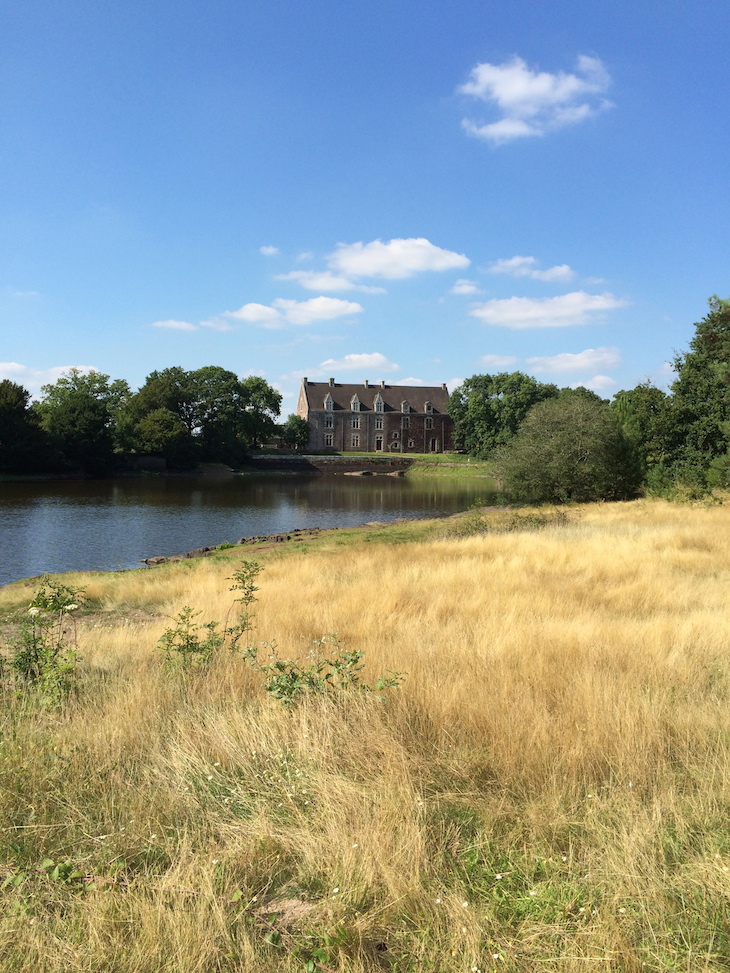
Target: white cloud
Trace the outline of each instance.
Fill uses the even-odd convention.
[[[269,245],[264,245],[259,248],[260,253],[265,256],[274,256],[278,255],[280,251],[277,247]]]
[[[570,388],[584,387],[596,392],[609,391],[617,387],[617,382],[608,376],[598,374],[587,380],[579,382],[571,383]]]
[[[225,312],[228,317],[268,328],[281,328],[287,324],[307,325],[317,321],[330,320],[344,316],[362,312],[363,308],[360,304],[331,297],[320,296],[302,302],[286,299],[276,299],[271,306],[254,303],[248,303],[235,312]]]
[[[36,291],[32,290],[17,290],[10,288],[9,293],[12,298],[21,299],[30,299],[40,297],[40,293]]]
[[[469,313],[487,324],[515,329],[574,326],[588,323],[591,314],[598,312],[620,308],[627,306],[628,302],[617,298],[610,294],[592,295],[582,291],[578,291],[554,297],[534,299],[519,297],[492,300],[473,306]]]
[[[311,251],[303,251],[297,255],[296,260],[299,261],[304,261],[312,259],[314,257],[314,253]]]
[[[456,281],[449,293],[457,295],[471,295],[480,293],[480,290],[476,282],[462,278]]]
[[[579,353],[563,353],[553,356],[540,356],[528,358],[526,363],[531,366],[533,371],[543,373],[557,373],[573,371],[590,371],[601,368],[610,368],[619,364],[621,360],[619,349],[614,347],[601,347],[594,349],[588,349]]]
[[[479,363],[484,366],[490,368],[503,368],[511,366],[517,363],[518,359],[514,356],[498,355],[492,354],[482,356],[479,360]]]
[[[389,361],[383,354],[375,352],[358,354],[354,353],[348,354],[339,360],[329,359],[321,363],[316,370],[317,373],[328,372],[334,374],[339,371],[358,370],[366,370],[377,371],[381,373],[399,371],[401,366]]]
[[[200,322],[200,327],[204,327],[221,332],[225,332],[233,330],[232,325],[228,322],[219,317],[213,317],[213,318]]]
[[[394,239],[387,242],[376,240],[369,243],[340,244],[328,258],[329,268],[346,277],[376,277],[388,279],[401,279],[411,277],[420,272],[465,268],[472,262],[464,255],[437,247],[424,238]]]
[[[387,293],[383,287],[360,285],[342,276],[336,275],[329,271],[292,271],[286,274],[275,275],[276,280],[291,280],[295,281],[308,290],[327,291],[357,290],[369,293]]]
[[[578,57],[574,73],[559,72],[555,74],[531,70],[523,59],[515,55],[511,60],[499,65],[480,62],[471,72],[469,81],[459,87],[458,92],[475,98],[496,108],[501,117],[491,123],[481,124],[469,118],[463,119],[462,126],[469,135],[500,145],[518,138],[542,136],[551,131],[580,122],[611,106],[602,96],[611,84],[611,78],[599,59],[582,55]]]
[[[489,271],[496,274],[507,274],[514,277],[527,277],[545,282],[566,281],[574,279],[575,273],[567,264],[554,266],[545,270],[537,268],[537,259],[531,256],[515,256],[513,257],[500,259],[490,266]]]
[[[46,369],[37,369],[14,362],[0,362],[0,380],[9,380],[26,388],[34,398],[39,398],[41,385],[53,384],[63,375],[73,368],[82,373],[99,370],[94,366],[78,365],[57,366]]]
[[[151,326],[153,327],[170,329],[184,331],[192,331],[197,330],[197,326],[189,322],[171,319],[153,322]]]
[[[425,382],[423,380],[413,377],[406,377],[398,380],[397,384],[404,386],[424,386]]]
[[[364,308],[358,303],[330,297],[320,296],[306,301],[298,302],[294,300],[278,299],[273,302],[273,306],[281,312],[289,323],[300,325],[306,325],[316,321],[329,320],[362,312]]]

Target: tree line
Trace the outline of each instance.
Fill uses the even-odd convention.
[[[709,312],[697,325],[687,353],[676,355],[673,361],[676,378],[666,393],[647,381],[629,390],[621,390],[609,401],[584,388],[573,389],[540,382],[520,372],[472,376],[451,395],[450,411],[455,423],[455,444],[475,457],[492,459],[500,485],[512,498],[528,502],[630,498],[645,488],[663,494],[680,489],[698,494],[712,488],[730,486],[730,302],[714,296],[709,301]]]
[[[170,467],[184,470],[206,461],[239,465],[253,451],[278,434],[292,447],[306,445],[306,424],[297,416],[290,416],[283,425],[277,424],[282,395],[258,375],[240,379],[235,373],[215,365],[189,371],[177,366],[152,372],[138,391],[133,393],[127,382],[96,371],[84,373],[72,368],[54,383],[42,387],[40,401],[34,402],[26,388],[7,379],[0,382],[0,473],[78,473],[101,477],[126,466],[134,455],[152,455],[164,459]]]

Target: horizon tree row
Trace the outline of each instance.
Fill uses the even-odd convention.
[[[92,476],[103,476],[123,466],[134,455],[149,454],[164,458],[171,467],[188,470],[203,461],[238,464],[280,430],[277,424],[282,395],[258,375],[239,379],[235,373],[218,366],[208,366],[191,371],[175,366],[150,373],[142,387],[134,394],[126,381],[95,371],[84,373],[73,367],[54,383],[42,387],[40,400],[32,403],[30,393],[22,386],[7,380],[0,381],[0,473],[80,472]]]
[[[648,381],[615,394],[611,403],[585,388],[561,389],[520,372],[472,376],[453,392],[449,410],[455,424],[455,444],[475,457],[494,460],[497,477],[512,497],[527,501],[631,497],[643,486],[660,493],[681,486],[695,492],[730,485],[730,301],[714,296],[708,300],[709,313],[695,325],[695,333],[687,352],[672,359],[676,377],[667,394]]]

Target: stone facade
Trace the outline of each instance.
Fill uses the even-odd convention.
[[[453,450],[453,422],[448,414],[449,395],[445,384],[437,387],[411,387],[376,383],[350,384],[336,383],[333,377],[326,382],[312,382],[303,378],[296,413],[308,422],[310,431],[309,448],[314,451],[328,450],[394,453],[398,454],[443,452]]]

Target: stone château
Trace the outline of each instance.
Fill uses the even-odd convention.
[[[324,450],[405,453],[437,453],[453,450],[453,421],[448,414],[449,395],[446,385],[431,387],[388,385],[384,382],[356,384],[338,383],[332,377],[326,382],[311,382],[306,377],[302,379],[296,413],[308,422],[310,435],[308,448],[314,451]]]

